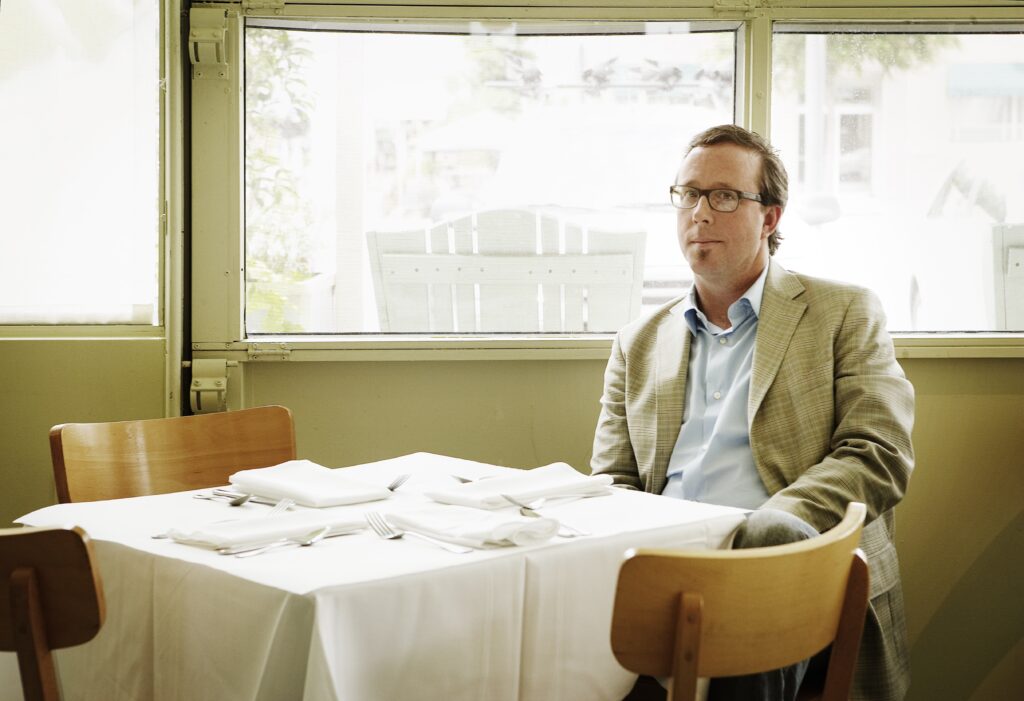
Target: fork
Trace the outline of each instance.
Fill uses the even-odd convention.
[[[530,517],[545,517],[541,513],[535,510],[547,500],[544,498],[539,499],[532,504],[521,501],[507,494],[501,494],[500,496],[514,505],[520,507],[519,510],[522,515]],[[591,535],[591,533],[570,525],[559,520],[559,535],[566,537],[586,536]]]
[[[410,535],[419,538],[451,552],[462,554],[472,552],[472,548],[457,545],[440,540],[412,531],[404,531],[396,528],[386,521],[383,515],[378,512],[367,512],[365,516],[367,523],[378,536],[384,539],[399,539],[406,535]]]

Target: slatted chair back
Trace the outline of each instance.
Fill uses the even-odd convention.
[[[519,332],[542,333],[613,332],[639,314],[643,289],[645,232],[641,231],[603,231],[530,210],[492,210],[443,222],[425,229],[391,232],[373,231],[367,237],[381,331],[414,333]]]

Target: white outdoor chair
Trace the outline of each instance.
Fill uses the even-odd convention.
[[[519,332],[545,333],[612,332],[639,314],[642,294],[645,235],[644,231],[600,231],[547,214],[523,210],[494,210],[443,222],[426,229],[394,232],[371,231],[367,235],[381,329],[386,332],[431,333]]]

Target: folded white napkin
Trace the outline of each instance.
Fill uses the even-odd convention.
[[[365,528],[366,524],[363,518],[355,518],[350,514],[343,515],[329,512],[304,510],[284,514],[210,523],[193,527],[171,528],[167,536],[178,542],[212,548],[224,548],[273,542],[280,539],[307,536],[324,527],[330,527],[330,534],[342,533]]]
[[[449,542],[471,547],[526,545],[544,542],[554,537],[559,529],[559,521],[549,518],[527,518],[515,513],[491,513],[468,507],[428,505],[424,507],[386,514],[387,520],[397,528],[417,532]]]
[[[483,479],[440,490],[426,491],[425,496],[442,503],[486,509],[495,509],[511,506],[501,495],[506,494],[520,501],[532,501],[543,497],[578,496],[594,496],[610,493],[611,477],[607,475],[589,476],[583,475],[565,463],[554,463],[546,466],[525,470],[515,475]]]
[[[312,507],[326,507],[379,500],[389,497],[391,492],[384,487],[367,483],[345,476],[341,469],[331,469],[306,460],[292,460],[275,466],[239,471],[229,477],[230,483],[242,492],[275,499],[290,498],[300,505]]]

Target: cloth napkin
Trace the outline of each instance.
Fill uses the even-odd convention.
[[[325,512],[304,510],[285,514],[203,524],[195,527],[171,528],[166,535],[177,542],[211,548],[222,548],[269,543],[280,539],[306,536],[324,527],[330,527],[329,535],[357,530],[367,527],[363,518],[353,518],[351,514],[342,515]]]
[[[384,487],[362,482],[344,475],[342,470],[328,468],[306,460],[292,460],[271,467],[243,470],[235,473],[229,477],[229,482],[242,492],[275,499],[290,498],[300,505],[317,508],[373,501],[388,498],[392,493]]]
[[[565,463],[554,463],[549,465],[523,471],[516,475],[483,479],[440,490],[426,491],[425,496],[442,503],[488,509],[506,508],[511,504],[500,495],[506,494],[520,501],[528,502],[544,497],[550,498],[564,496],[595,496],[611,493],[612,478],[608,475],[588,476],[583,475]]]
[[[387,520],[397,528],[420,533],[453,543],[470,547],[529,545],[544,542],[554,537],[559,529],[559,521],[549,518],[527,518],[515,513],[494,513],[468,507],[429,505],[423,507],[387,514]]]

